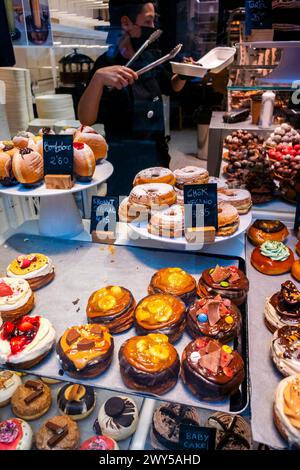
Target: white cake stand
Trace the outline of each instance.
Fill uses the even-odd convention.
[[[12,186],[7,188],[0,185],[0,193],[8,196],[29,197],[40,197],[39,228],[40,234],[46,236],[64,238],[71,238],[80,234],[84,229],[82,222],[81,216],[73,195],[74,193],[87,190],[108,180],[114,170],[112,164],[106,161],[102,161],[96,168],[92,181],[87,183],[76,183],[72,189],[68,190],[52,190],[46,188],[44,184],[34,188],[29,189],[25,188],[21,185]]]

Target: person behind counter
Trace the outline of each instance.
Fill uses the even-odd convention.
[[[91,73],[86,89],[80,101],[78,112],[80,121],[84,124],[90,126],[98,122],[104,123],[106,136],[110,149],[109,159],[120,158],[112,164],[117,164],[119,172],[122,171],[122,180],[118,184],[118,190],[127,190],[132,181],[135,172],[147,167],[156,165],[168,167],[170,159],[165,138],[165,132],[162,94],[169,95],[173,92],[178,92],[182,90],[186,82],[178,76],[171,73],[167,67],[161,66],[139,77],[135,71],[159,58],[161,55],[155,43],[145,50],[141,57],[133,63],[131,68],[124,66],[127,62],[156,29],[155,24],[156,15],[154,2],[142,0],[110,0],[110,10],[111,26],[108,38],[108,42],[113,44],[106,53],[98,58]],[[134,151],[134,163],[129,161]]]

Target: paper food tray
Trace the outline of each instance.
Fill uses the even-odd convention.
[[[205,76],[208,72],[216,74],[223,70],[223,69],[227,67],[233,62],[236,51],[235,47],[216,47],[209,52],[197,61],[199,65],[195,65],[175,62],[171,62],[172,68],[173,73],[188,76],[201,77]]]

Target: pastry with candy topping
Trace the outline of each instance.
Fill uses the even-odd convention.
[[[260,272],[267,275],[277,275],[286,273],[291,271],[292,266],[294,261],[294,256],[292,250],[281,242],[275,241],[266,241],[261,245],[256,247],[253,251],[251,255],[251,262],[252,266]]]
[[[195,396],[200,400],[215,401],[223,400],[236,393],[245,377],[244,364],[243,360],[240,355],[229,346],[207,337],[202,337],[188,344],[184,350],[182,355],[181,370],[181,376],[184,383]]]
[[[113,439],[116,441],[124,440],[133,435],[136,430],[138,422],[138,410],[136,405],[132,398],[124,396],[115,396],[117,397],[112,397],[104,403],[100,409],[98,416],[98,424],[100,429],[100,433]]]
[[[300,373],[300,329],[299,325],[289,326],[291,325],[286,325],[279,329],[274,333],[271,345],[271,356],[275,365],[280,372],[285,376],[289,376],[295,374]]]
[[[33,437],[33,433],[31,428],[29,424],[25,421],[17,418],[11,418],[0,423],[0,451],[9,451],[26,450],[30,450],[32,446]]]
[[[81,446],[79,450],[84,451],[108,451],[119,450],[119,448],[117,442],[113,439],[107,436],[103,436],[99,435],[90,438],[82,443]]]
[[[120,333],[129,329],[133,325],[134,319],[134,312],[136,305],[136,303],[130,291],[124,287],[116,286],[108,286],[93,293],[88,300],[87,313],[88,323],[101,324],[107,327],[112,334]]]
[[[14,414],[18,417],[27,421],[35,420],[46,414],[50,407],[52,402],[51,391],[49,387],[40,380],[29,380],[18,387],[11,400],[12,409]]]
[[[0,370],[0,408],[4,407],[10,403],[12,397],[16,390],[22,382],[20,377],[15,373],[11,371],[7,370]]]
[[[274,422],[279,432],[282,436],[289,444],[290,448],[292,446],[300,450],[300,375],[296,374],[288,377],[282,380],[277,387],[275,397],[273,411]]]
[[[238,336],[241,326],[241,313],[235,304],[233,304],[231,300],[218,295],[216,296],[209,296],[196,301],[189,307],[187,317],[187,329],[190,335],[196,340],[199,336],[207,336],[218,340],[223,343],[226,343]]]
[[[95,407],[96,403],[96,395],[93,387],[79,384],[69,384],[64,385],[58,392],[57,397],[57,403],[60,414],[67,415],[75,421],[79,421],[89,416],[93,411]]]
[[[29,316],[25,316],[15,323],[9,322],[4,322],[0,329],[0,364],[5,364],[11,367],[22,369],[29,369],[33,367],[43,360],[50,352],[55,342],[56,333],[52,325],[48,319],[38,316],[33,317]]]
[[[154,412],[152,420],[151,435],[151,444],[154,449],[165,450],[165,449],[172,450],[179,450],[180,425],[200,426],[200,417],[196,408],[173,403],[165,403],[158,406]]]
[[[273,333],[278,329],[287,326],[297,326],[300,322],[300,292],[297,288],[294,283],[290,281],[287,281],[281,285],[281,290],[270,297],[266,299],[264,311],[265,321],[267,328]]]
[[[253,442],[252,438],[251,427],[243,417],[222,412],[218,412],[209,417],[207,424],[210,427],[216,428],[216,450],[236,450],[241,451],[252,450]]]
[[[284,224],[278,220],[270,220],[258,219],[249,227],[247,234],[249,240],[254,246],[258,246],[262,245],[265,241],[273,241],[284,242],[288,236],[289,232],[285,224]]]
[[[149,296],[148,296],[140,301],[135,311],[135,327],[138,335],[145,335],[151,333],[159,333],[164,334],[168,337],[170,342],[174,343],[180,339],[184,331],[186,322],[186,307],[184,303],[180,298],[173,295],[165,294],[154,294]]]
[[[98,324],[89,324],[71,327],[66,331],[57,343],[57,352],[59,360],[64,371],[70,376],[76,379],[91,378],[98,376],[104,372],[109,366],[112,360],[114,347],[114,342],[112,337],[106,327]]]
[[[51,259],[47,256],[43,254],[37,253],[30,253],[32,254],[18,256],[7,268],[7,276],[11,278],[21,279],[20,278],[27,280],[32,290],[35,291],[48,284],[54,279],[55,275],[53,263]]]
[[[197,292],[199,297],[201,298],[209,296],[213,296],[220,295],[229,299],[236,305],[238,306],[245,302],[249,288],[249,282],[244,273],[235,266],[228,266],[224,267],[217,265],[215,268],[207,269],[203,272],[198,283],[198,287]]]
[[[174,295],[179,297],[183,300],[186,305],[188,305],[195,299],[196,295],[196,282],[193,276],[188,273],[182,269],[177,267],[172,268],[165,268],[158,271],[154,274],[149,285],[148,290],[148,294],[167,294]]]
[[[175,348],[170,344],[166,335],[158,334],[148,334],[150,335],[132,337],[121,346],[119,353],[120,370],[123,381],[128,388],[139,391],[161,395],[172,389],[177,383],[180,366],[179,356]]]
[[[77,423],[67,416],[54,416],[47,420],[41,427],[36,434],[36,446],[38,450],[73,450],[79,448],[80,436],[80,432]]]
[[[26,315],[29,314],[34,307],[35,299],[29,284],[26,280],[22,279],[4,278],[0,278],[0,317],[3,322],[10,321],[14,322]]]

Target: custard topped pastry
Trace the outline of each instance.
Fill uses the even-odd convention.
[[[29,283],[32,289],[32,290],[36,290],[52,281],[54,277],[54,268],[53,263],[51,259],[45,255],[37,253],[33,253],[26,255],[21,255],[14,260],[7,268],[7,276],[13,278],[19,278],[26,279]]]
[[[162,269],[155,273],[151,280],[148,290],[149,294],[160,294],[158,293],[175,295],[179,297],[188,305],[196,296],[196,282],[194,278],[188,273],[182,269],[178,267],[173,268],[166,268]]]
[[[136,305],[135,301],[130,291],[120,286],[108,286],[97,291],[92,294],[89,299],[87,309],[87,316],[90,323],[97,323],[104,325],[109,329],[111,333],[120,333],[130,328],[133,323],[134,310]]]
[[[114,345],[113,340],[107,328],[101,325],[93,324],[88,325],[81,325],[72,327],[67,330],[60,339],[57,345],[57,352],[63,368],[69,375],[76,378],[85,377],[94,377],[101,374],[111,363]]]
[[[122,346],[119,353],[120,367],[122,377],[125,383],[129,388],[161,394],[169,390],[176,384],[180,366],[177,351],[169,342],[167,336],[162,334],[149,334],[146,336],[141,336],[133,337],[126,341]]]
[[[23,316],[28,314],[33,309],[34,305],[34,295],[31,289],[29,284],[26,280],[22,279],[4,278],[0,278],[0,317],[4,321],[15,321]]]
[[[267,327],[273,332],[277,329],[287,325],[292,326],[297,326],[300,322],[300,292],[292,281],[287,281],[281,285],[281,290],[270,297],[266,299],[264,314]]]
[[[276,391],[274,406],[274,422],[281,435],[289,442],[290,446],[294,446],[299,449],[300,447],[300,375],[296,374],[282,380],[279,384]]]
[[[154,294],[143,299],[138,305],[135,311],[135,325],[138,335],[146,334],[150,332],[155,333],[162,333],[168,336],[170,342],[173,343],[179,339],[182,335],[185,327],[185,317],[186,307],[183,301],[178,297],[167,294]]]

